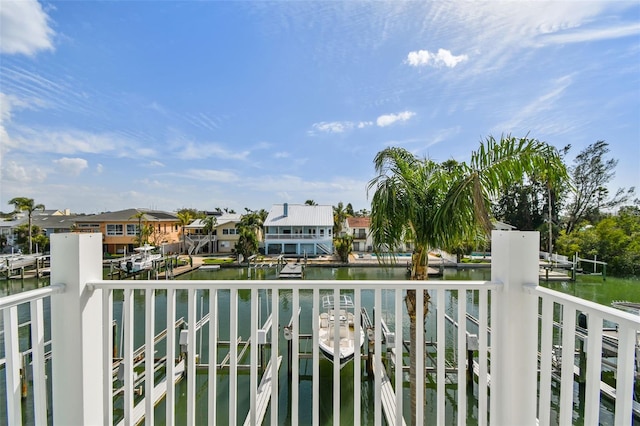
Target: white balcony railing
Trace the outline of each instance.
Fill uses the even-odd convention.
[[[53,424],[136,424],[143,416],[148,425],[156,419],[167,424],[258,424],[268,407],[267,424],[319,424],[321,395],[335,425],[342,419],[355,424],[407,424],[413,415],[419,425],[432,418],[439,424],[464,424],[472,411],[478,424],[572,424],[574,412],[574,382],[584,380],[584,424],[611,423],[601,415],[603,320],[615,323],[618,331],[614,423],[629,426],[635,409],[633,390],[639,317],[537,286],[538,274],[538,234],[496,231],[492,240],[492,282],[456,281],[102,281],[101,236],[86,234],[52,235],[52,286],[0,299],[4,334],[6,385],[6,424],[21,424],[23,414],[38,424],[46,424],[47,406],[44,348],[43,298],[51,298],[52,371],[51,375]],[[319,353],[314,344],[318,340],[320,295],[351,292],[357,313],[363,308],[375,313],[363,352],[368,358],[355,357],[353,369],[342,369],[334,362],[330,381],[321,382]],[[417,371],[425,370],[436,386],[429,386],[422,374],[416,378],[416,401],[430,400],[431,407],[419,403],[412,414],[407,393],[407,354],[400,350],[409,338],[409,324],[403,300],[407,290],[417,290],[416,317],[421,319],[423,289],[431,295],[427,322],[416,321]],[[30,304],[31,354],[33,413],[25,413],[21,400],[21,368],[17,308]],[[473,352],[474,369],[478,376],[472,401],[468,398],[466,382],[469,333],[477,336],[477,352]],[[587,339],[576,332],[576,315],[587,314]],[[114,351],[113,318],[121,323],[121,351]],[[557,418],[550,415],[555,388],[560,387]],[[175,330],[176,319],[184,315],[187,324],[182,330],[161,334],[162,329]],[[575,361],[576,342],[584,348],[583,362]],[[166,409],[160,413],[154,405],[163,397]],[[376,371],[369,387],[363,377]],[[456,381],[464,385],[446,389]],[[357,335],[361,326],[357,321],[354,326]],[[173,379],[184,378],[178,386]],[[576,376],[577,368],[587,369]]]

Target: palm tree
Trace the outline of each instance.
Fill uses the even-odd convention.
[[[316,206],[317,204],[313,199],[310,199],[306,200],[304,204],[307,205],[312,206]]]
[[[143,246],[143,233],[142,222],[143,218],[145,218],[146,213],[143,211],[138,210],[135,214],[130,217],[130,219],[138,219],[138,240],[139,246]]]
[[[345,218],[352,216],[345,207],[342,201],[340,201],[337,206],[333,206],[334,220],[334,228],[333,232],[335,236],[339,236],[342,230],[344,221],[347,219]]]
[[[215,216],[207,216],[207,217],[203,219],[204,226],[203,230],[208,234],[209,240],[209,254],[213,253],[212,252],[212,233],[217,224],[217,220]]]
[[[428,251],[430,247],[451,247],[462,241],[468,241],[480,232],[488,234],[492,227],[489,215],[490,200],[498,194],[501,188],[519,181],[539,170],[545,169],[554,182],[563,182],[567,180],[567,171],[555,148],[536,140],[525,138],[518,139],[508,136],[497,141],[489,136],[472,155],[470,164],[446,162],[439,164],[429,159],[421,159],[402,148],[389,147],[378,153],[373,161],[378,175],[369,182],[368,191],[374,190],[371,206],[371,231],[375,252],[392,249],[410,238],[415,244],[411,274],[411,279],[427,279]],[[416,290],[407,290],[405,301],[410,321],[410,381],[412,424],[415,424],[416,387]],[[424,320],[428,312],[429,294],[424,292]]]
[[[186,250],[186,238],[185,227],[190,224],[195,217],[194,213],[189,209],[183,209],[178,211],[176,215],[179,221],[182,230],[183,250]]]
[[[14,205],[16,212],[21,211],[26,211],[28,215],[28,240],[29,254],[33,253],[32,252],[32,216],[34,211],[39,210],[43,211],[46,207],[42,204],[35,204],[33,199],[24,197],[17,197],[12,199],[7,203]]]

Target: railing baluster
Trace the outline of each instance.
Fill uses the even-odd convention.
[[[134,404],[134,394],[133,396],[134,380],[133,366],[134,326],[133,312],[134,305],[133,301],[134,297],[133,289],[124,289],[123,316],[123,329],[124,337],[123,360],[121,366],[124,373],[124,414],[125,424],[131,424],[134,422],[132,415]]]
[[[196,383],[197,379],[196,374],[196,338],[197,316],[197,290],[194,288],[189,288],[187,292],[187,313],[188,317],[187,340],[187,345],[185,361],[186,363],[187,393],[187,407],[186,411],[187,417],[187,425],[196,425],[195,409],[196,397]]]
[[[360,339],[362,326],[361,305],[361,289],[355,289],[354,292],[354,368],[354,379],[353,377],[354,389],[353,401],[354,409],[354,417],[353,424],[361,424],[361,411],[361,360],[362,348],[360,345]],[[317,350],[313,352],[318,352]]]
[[[489,374],[491,375],[491,379],[489,387],[491,395],[496,395],[498,387],[494,374],[499,368],[499,363],[495,361],[499,358],[498,351],[498,345],[500,342],[500,336],[496,333],[491,333],[489,345],[490,345],[489,354],[490,354],[489,363]],[[498,314],[498,291],[492,290],[490,293],[490,320],[487,321],[491,329],[495,330],[494,326],[497,322]],[[497,402],[497,398],[493,397],[489,399],[489,413],[497,413],[498,407]],[[488,417],[489,424],[492,420],[491,417]]]
[[[175,425],[175,406],[176,402],[175,389],[175,351],[176,347],[175,342],[176,297],[176,290],[170,287],[167,291],[167,314],[167,326],[166,375],[166,379],[167,389],[165,398],[166,402],[166,421],[168,426]]]
[[[459,290],[457,302],[458,304],[458,368],[457,376],[458,386],[457,392],[458,400],[457,406],[458,420],[458,426],[464,426],[466,423],[467,404],[466,391],[466,357],[467,353],[466,336],[466,301],[467,303],[466,296],[467,292],[464,290]]]
[[[155,345],[154,341],[155,333],[155,290],[148,288],[145,292],[145,380],[145,424],[150,426],[154,424],[154,389],[155,383],[154,378],[155,356]]]
[[[298,410],[299,402],[299,345],[300,323],[299,319],[300,311],[299,288],[293,288],[293,320],[292,324],[293,328],[292,339],[292,363],[293,361],[292,370],[292,377],[291,381],[292,387],[292,420],[293,424],[298,424],[299,420],[299,414]]]
[[[33,394],[34,408],[34,423],[37,425],[42,425],[47,423],[47,406],[46,383],[44,348],[44,322],[43,299],[38,299],[30,302],[32,339],[31,343],[32,351]]]
[[[271,362],[272,366],[271,379],[272,383],[271,404],[271,425],[278,425],[278,406],[279,372],[278,368],[279,338],[279,311],[280,307],[279,290],[276,288],[272,288],[272,299],[271,303],[272,307],[271,348]],[[317,341],[317,335],[314,334],[314,342]],[[313,331],[317,334],[317,326]],[[317,378],[314,375],[314,380]]]
[[[13,425],[22,425],[20,374],[20,359],[18,329],[18,306],[13,306],[4,310],[3,314],[4,328],[4,337],[6,364],[5,363],[6,381],[7,415],[8,424]]]
[[[488,408],[487,404],[488,400],[488,364],[487,366],[488,353],[488,289],[479,289],[479,308],[478,319],[479,323],[478,344],[478,366],[479,370],[478,385],[478,426],[486,426],[488,422],[487,419]]]
[[[631,424],[632,417],[634,372],[634,368],[636,337],[636,330],[632,329],[629,325],[625,323],[618,324],[618,357],[616,377],[616,386],[615,425],[627,425]]]
[[[382,386],[381,373],[384,369],[382,362],[382,348],[381,343],[382,337],[381,328],[382,307],[381,298],[381,289],[377,288],[374,291],[374,353],[375,355],[373,368],[374,374],[374,401],[381,401],[381,388]],[[376,404],[374,419],[374,424],[378,426],[382,424],[382,404]]]
[[[103,341],[103,357],[104,361],[103,366],[103,375],[104,379],[103,388],[103,424],[106,426],[113,426],[113,420],[113,352],[115,336],[113,322],[113,289],[102,289],[102,308],[103,324],[106,325],[102,327]]]
[[[258,381],[257,377],[258,373],[257,365],[258,363],[258,353],[259,347],[257,335],[258,324],[259,320],[258,315],[258,291],[254,286],[251,290],[251,299],[250,303],[251,307],[250,320],[251,346],[250,353],[250,406],[249,417],[251,426],[256,424],[256,401]]]
[[[238,349],[237,345],[238,333],[238,320],[237,316],[238,312],[238,290],[234,287],[230,292],[230,319],[229,324],[230,348],[229,381],[229,425],[237,425],[237,377]]]
[[[217,408],[217,357],[218,335],[218,304],[217,289],[211,289],[209,292],[209,321],[208,368],[208,422],[209,426],[213,426],[216,424]]]
[[[312,317],[313,331],[313,346],[318,345],[319,339],[319,328],[320,324],[319,317],[321,309],[320,305],[319,288],[313,288],[313,307],[312,311],[313,319]],[[319,350],[314,350],[312,358],[312,395],[319,395],[320,390],[319,381],[319,363],[320,359]],[[312,398],[312,426],[319,426],[319,398]]]
[[[538,414],[540,426],[546,426],[550,425],[551,402],[552,347],[553,347],[553,313],[554,301],[543,298],[542,303],[541,334],[540,362],[539,407]]]
[[[445,351],[446,347],[445,330],[445,289],[438,289],[437,292],[437,354],[437,425],[445,425],[445,382],[446,378],[445,373]]]
[[[587,352],[585,409],[584,420],[586,425],[595,424],[599,424],[599,417],[601,393],[600,388],[602,364],[602,347],[603,321],[601,316],[591,313],[588,317],[588,329]]]
[[[395,393],[396,413],[395,420],[397,425],[402,425],[403,419],[403,394],[404,390],[403,381],[404,377],[403,366],[404,336],[403,335],[403,289],[396,287],[395,294],[395,377]]]
[[[415,308],[416,314],[416,349],[417,347],[416,359],[416,423],[420,425],[424,424],[424,416],[425,398],[424,394],[425,384],[425,333],[424,326],[425,322],[424,317],[425,312],[424,307],[424,292],[421,287],[416,290],[416,304]],[[437,293],[440,294],[441,290],[437,290]]]
[[[575,343],[576,309],[565,304],[562,310],[562,343],[561,374],[560,405],[559,424],[566,425],[572,423],[573,405],[574,363]]]

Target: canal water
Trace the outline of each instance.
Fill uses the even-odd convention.
[[[576,282],[541,283],[547,287],[606,305],[616,300],[640,301],[640,281],[636,279],[623,279],[583,276]],[[279,381],[284,390],[279,393],[279,424],[310,424],[312,394],[311,361],[302,360],[300,366],[299,405],[298,409],[300,416],[296,423],[288,417],[292,403],[288,390],[286,356],[279,373]],[[362,267],[307,267],[306,279],[365,280],[406,280],[406,268]],[[229,279],[238,280],[275,278],[275,269],[224,268],[211,271],[195,271],[179,279]],[[321,358],[320,369],[320,424],[332,424],[332,402],[333,372],[331,363]],[[353,424],[353,408],[348,402],[353,392],[353,362],[341,371],[341,390],[342,398],[341,424]],[[373,383],[363,370],[361,386],[363,424],[373,424]],[[207,373],[197,373],[197,401],[196,418],[197,424],[205,424],[207,417]],[[477,268],[460,270],[446,269],[442,280],[490,280],[490,269]],[[228,375],[222,370],[218,377],[218,424],[227,424]],[[33,280],[0,282],[0,296],[48,285],[48,279]],[[135,292],[135,342],[136,348],[144,342],[144,296]],[[312,292],[300,292],[300,305],[303,312],[300,317],[300,333],[311,333],[311,320]],[[248,389],[249,376],[240,370],[238,380],[239,421],[243,421],[249,406],[249,393],[241,390]],[[436,384],[428,382],[426,393],[425,419],[428,423],[436,420]],[[178,402],[176,409],[177,424],[186,424],[186,381],[181,381],[176,387]],[[457,386],[446,387],[446,424],[455,424]],[[164,292],[158,291],[156,298],[156,334],[166,326],[166,298]],[[477,424],[477,384],[467,392],[468,402],[467,425]],[[281,326],[286,324],[291,316],[291,292],[281,292],[279,311]],[[394,291],[383,292],[383,317],[393,329]],[[249,317],[250,291],[239,291],[239,318]],[[229,292],[219,291],[218,296],[219,319],[228,318]],[[208,363],[208,356],[202,348],[207,348],[208,326],[204,326],[202,335],[196,336],[202,363]],[[579,404],[579,391],[576,384],[574,391],[574,424],[582,424],[584,407]],[[603,399],[600,420],[601,424],[612,424],[613,404]],[[186,292],[178,292],[176,318],[186,317]],[[435,311],[426,319],[426,340],[435,339]],[[209,311],[208,291],[198,295],[198,316]],[[457,293],[448,291],[445,309],[455,315],[457,307]],[[272,311],[270,295],[261,294],[261,311],[263,319]],[[362,291],[362,303],[372,316],[373,292]],[[122,294],[115,293],[114,318],[119,322],[122,310]],[[0,425],[6,416],[6,392],[0,392]],[[165,407],[163,401],[156,408],[156,424],[164,424]],[[472,292],[467,292],[467,305],[472,315],[478,313]],[[239,321],[238,332],[245,340],[249,335],[248,322]],[[220,340],[228,340],[228,324],[221,321],[219,325]],[[558,389],[556,385],[552,402],[552,423],[557,414]],[[29,338],[25,327],[20,332],[21,350],[26,350]],[[407,383],[404,400],[405,418],[409,420],[409,392]],[[122,417],[122,401],[115,398],[116,418]],[[286,355],[286,342],[280,329],[280,354]],[[28,318],[28,308],[24,307],[18,312],[22,322]],[[447,340],[454,341],[456,337],[452,327],[447,327]],[[163,341],[155,347],[160,355],[165,352]],[[4,374],[0,369],[0,389],[4,389]],[[0,335],[0,357],[4,357],[4,345]],[[455,354],[449,351],[446,357],[455,364]],[[409,327],[407,318],[403,327],[407,340]],[[218,363],[227,351],[223,349],[218,352]],[[312,342],[307,342],[309,352],[315,348]],[[27,417],[24,424],[33,424],[33,419]],[[24,403],[30,407],[31,403],[29,396]],[[44,339],[50,339],[49,329]],[[115,344],[120,347],[118,334]],[[471,323],[468,331],[474,332]],[[50,309],[47,302],[44,310]],[[303,343],[300,350],[306,350]]]

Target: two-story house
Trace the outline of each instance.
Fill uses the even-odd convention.
[[[353,237],[352,250],[355,252],[359,252],[372,251],[372,241],[370,233],[370,217],[348,217],[345,221],[343,228],[344,233]]]
[[[265,237],[265,253],[269,255],[279,254],[292,255],[303,255],[312,256],[333,254],[333,207],[329,205],[308,205],[283,203],[273,205],[264,223]]]
[[[127,209],[119,211],[76,217],[74,221],[75,225],[74,230],[78,232],[100,232],[103,236],[103,252],[112,254],[130,252],[139,245],[138,237],[139,233],[139,226],[149,227],[150,233],[148,237],[149,244],[159,247],[165,246],[166,251],[178,251],[182,231],[179,220],[175,214],[167,212],[142,209]]]
[[[234,213],[216,213],[210,214],[216,219],[216,223],[211,234],[211,241],[209,241],[209,235],[204,231],[205,223],[204,219],[197,219],[185,227],[187,234],[186,242],[189,254],[197,254],[209,251],[209,242],[211,243],[211,253],[232,253],[237,243],[239,236],[236,226],[241,220],[241,215]]]

